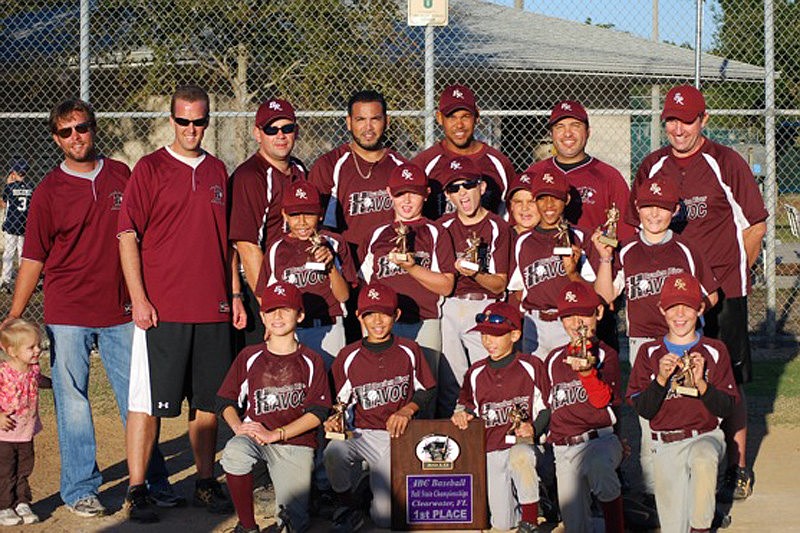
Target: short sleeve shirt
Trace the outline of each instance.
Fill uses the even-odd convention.
[[[33,185],[26,180],[6,184],[2,196],[4,202],[6,202],[6,216],[2,228],[4,232],[13,235],[24,235],[28,212],[33,191]]]

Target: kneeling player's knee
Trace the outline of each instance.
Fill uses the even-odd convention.
[[[226,445],[220,462],[225,472],[234,475],[244,475],[250,473],[258,459],[253,450],[254,443],[249,438],[243,435],[236,435]]]

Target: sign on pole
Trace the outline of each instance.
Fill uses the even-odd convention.
[[[448,14],[449,10],[448,6],[449,0],[408,0],[408,26],[446,26],[448,23]]]

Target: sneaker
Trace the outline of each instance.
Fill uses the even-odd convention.
[[[733,500],[743,500],[748,498],[753,492],[753,474],[747,467],[735,467],[735,474],[733,492]]]
[[[17,514],[14,509],[9,508],[0,510],[0,525],[5,526],[10,526],[19,525],[23,523],[23,519],[19,516]]]
[[[362,510],[346,507],[341,507],[335,511],[333,517],[333,525],[330,530],[330,533],[349,533],[358,531],[364,524],[364,516]]]
[[[196,483],[193,499],[193,505],[197,507],[204,507],[210,512],[214,514],[230,514],[234,512],[234,508],[232,502],[220,483],[216,479],[210,478],[211,479],[199,480]]]
[[[187,502],[185,498],[176,493],[172,485],[167,482],[167,483],[149,487],[148,497],[150,502],[158,507],[167,508],[184,507]]]
[[[39,517],[33,512],[29,504],[25,503],[19,503],[15,509],[16,514],[23,520],[24,524],[31,524],[36,523],[40,521]]]
[[[150,504],[150,499],[148,495],[148,491],[145,485],[137,485],[129,488],[125,501],[128,513],[128,519],[133,522],[144,523],[153,523],[159,521],[159,516]]]
[[[102,505],[97,496],[91,495],[78,500],[74,505],[67,505],[68,510],[77,515],[86,518],[102,516],[106,514],[107,512],[106,508]]]
[[[539,531],[538,526],[524,520],[519,523],[517,530],[516,529],[517,533],[538,533]]]
[[[241,523],[237,522],[237,523],[234,529],[233,528],[233,533],[260,533],[260,529],[257,527],[249,529],[250,528],[245,528]]]

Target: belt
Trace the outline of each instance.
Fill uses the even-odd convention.
[[[542,321],[546,322],[550,322],[557,321],[559,317],[557,310],[538,310],[538,318]]]
[[[671,443],[680,441],[706,433],[712,430],[676,430],[672,431],[651,431],[651,440],[664,443]]]
[[[465,293],[467,294],[456,295],[455,297],[458,299],[470,300],[475,301],[481,301],[486,300],[494,298],[484,293]]]
[[[593,429],[581,434],[572,436],[559,440],[554,441],[553,444],[561,446],[575,446],[613,433],[613,427],[606,427],[597,429]]]

